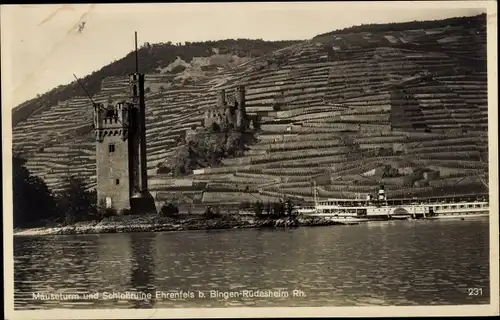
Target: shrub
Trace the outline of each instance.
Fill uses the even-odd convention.
[[[186,68],[186,67],[182,65],[178,65],[173,68],[172,67],[171,73],[175,74],[178,73],[183,72]]]
[[[103,217],[108,217],[115,216],[117,215],[117,211],[116,209],[111,207],[112,208],[106,208],[103,213]]]
[[[106,207],[105,202],[102,198],[97,207],[97,218],[100,219],[109,217],[117,215],[117,211],[116,209],[112,207],[110,208]]]
[[[401,175],[398,170],[390,166],[389,166],[387,167],[386,167],[382,175],[383,178],[398,177],[402,176]]]
[[[213,214],[212,210],[210,206],[207,206],[205,209],[204,213],[204,217],[209,218],[210,218],[214,215]]]
[[[289,216],[292,216],[293,212],[293,210],[295,206],[294,202],[290,199],[287,199],[284,204],[285,214]]]
[[[220,132],[221,130],[221,128],[219,124],[215,122],[213,122],[211,128],[213,132]]]
[[[221,217],[220,211],[220,207],[219,206],[215,206],[213,209],[211,206],[207,206],[204,213],[204,217],[209,219],[212,218]]]
[[[103,208],[98,210],[96,218],[99,220],[101,219],[110,217],[118,215],[117,214],[117,210],[114,208]]]
[[[120,210],[120,215],[131,215],[132,213],[132,211],[130,209],[126,208]]]
[[[169,217],[173,217],[179,214],[179,210],[177,206],[176,206],[172,203],[166,203],[161,207],[160,214],[163,216]]]
[[[253,206],[254,214],[255,212],[256,217],[262,217],[264,208],[264,206],[263,202],[259,201],[256,201]]]
[[[250,208],[251,206],[250,202],[246,201],[244,201],[239,204],[239,208],[240,210],[244,210]]]
[[[170,168],[163,166],[159,166],[157,169],[157,174],[167,174],[171,173],[172,170]]]

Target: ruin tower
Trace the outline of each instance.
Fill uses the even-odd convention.
[[[147,161],[146,146],[146,130],[145,121],[146,115],[144,82],[145,78],[143,74],[137,72],[129,76],[129,82],[131,93],[130,101],[131,101],[130,123],[129,158],[131,194],[130,203],[132,213],[156,213],[156,209],[153,198],[148,189]]]
[[[237,116],[236,126],[239,128],[246,129],[246,117],[245,96],[245,87],[242,85],[238,85],[235,91],[235,98],[237,110],[236,112]]]
[[[129,98],[127,102],[118,103],[114,107],[110,104],[106,111],[100,105],[95,105],[95,128],[97,140],[96,152],[97,172],[97,188],[98,201],[106,203],[106,207],[111,207],[119,211],[129,209],[134,213],[157,213],[153,198],[148,190],[147,177],[145,110],[144,83],[144,74],[138,73],[137,46],[137,32],[136,35],[136,72],[129,76]]]

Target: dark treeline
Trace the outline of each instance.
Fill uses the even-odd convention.
[[[242,202],[239,207],[240,210],[250,211],[254,214],[256,218],[269,219],[278,219],[287,217],[294,218],[296,217],[296,212],[294,208],[299,205],[290,199],[287,199],[284,201],[280,199],[280,200],[272,202],[254,201],[256,202]],[[220,206],[207,206],[204,213],[204,217],[211,218],[222,217],[221,210]]]
[[[58,218],[57,205],[56,199],[48,188],[43,180],[38,177],[31,175],[25,165],[26,161],[15,154],[13,158],[12,168],[13,180],[13,221],[14,227],[19,227],[28,226],[40,220]]]
[[[270,41],[246,39],[228,39],[224,40],[203,42],[187,42],[183,45],[179,43],[175,44],[171,42],[154,44],[145,43],[138,51],[139,63],[139,71],[145,73],[157,73],[159,68],[165,68],[179,57],[187,62],[191,62],[194,57],[208,57],[214,54],[213,48],[217,48],[220,54],[233,54],[243,57],[259,57],[284,47],[292,45],[301,41]],[[27,117],[39,108],[49,107],[56,104],[60,101],[68,100],[75,96],[87,96],[77,81],[73,82],[67,85],[61,85],[39,96],[24,103],[13,110],[13,125]],[[80,80],[91,96],[95,94],[101,90],[101,81],[108,77],[116,77],[125,76],[135,71],[135,51],[131,52],[125,56],[84,77]]]
[[[238,209],[242,211],[252,212],[257,218],[268,219],[293,218],[297,218],[297,211],[294,209],[302,204],[298,200],[286,199],[284,201],[280,199],[280,200],[272,202],[264,202],[259,200],[254,202],[243,202],[240,204]],[[179,210],[176,204],[173,202],[166,201],[160,210],[159,214],[162,216],[174,218],[179,216]],[[221,218],[229,216],[221,213],[223,206],[215,205],[207,205],[204,210],[203,217],[208,219],[217,218]]]
[[[13,223],[15,228],[44,226],[56,223],[70,224],[74,222],[102,218],[106,213],[96,205],[96,195],[95,191],[88,191],[85,186],[84,181],[76,177],[68,175],[65,179],[65,188],[60,194],[53,194],[42,179],[31,174],[25,166],[26,160],[18,155],[14,155],[13,160]]]
[[[296,215],[294,208],[300,205],[290,199],[287,199],[284,201],[280,199],[279,201],[269,202],[258,201],[251,203],[247,202],[243,202],[239,208],[250,210],[254,213],[257,218],[266,218],[277,219],[287,217],[295,217]]]
[[[372,24],[364,24],[357,26],[349,27],[318,35],[313,38],[313,40],[327,36],[352,33],[369,32],[374,33],[379,32],[403,31],[407,30],[424,29],[450,27],[462,26],[475,27],[484,27],[486,24],[486,14],[476,15],[478,16],[466,17],[457,17],[440,20],[419,21],[415,21],[400,23]]]

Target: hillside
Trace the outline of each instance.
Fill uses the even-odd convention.
[[[244,61],[252,58],[259,57],[278,49],[298,42],[296,41],[270,41],[243,39],[228,39],[226,40],[199,42],[187,42],[183,45],[169,42],[154,44],[145,43],[138,51],[140,71],[144,73],[171,73],[169,66],[179,60],[187,63],[200,64],[198,60],[202,60],[201,64],[231,66],[227,59],[203,62],[204,60],[212,58],[215,52],[223,55],[227,55],[235,62]],[[76,96],[82,96],[86,94],[75,80],[70,85],[60,86],[36,98],[29,100],[13,109],[13,125],[36,113],[41,112],[62,101],[68,100]],[[92,96],[100,91],[102,79],[109,77],[126,76],[135,70],[135,52],[132,51],[124,57],[81,79],[87,90]]]
[[[372,191],[378,183],[384,183],[389,197],[403,197],[486,192],[488,162],[486,46],[486,16],[482,15],[471,18],[457,18],[441,21],[382,26],[371,25],[325,34],[303,42],[287,44],[259,56],[216,50],[187,57],[181,55],[167,62],[149,63],[146,79],[148,164],[151,188],[158,200],[175,198],[177,202],[200,204],[266,200],[286,196],[310,200],[313,194],[311,182],[316,181],[319,197],[352,197]],[[54,191],[60,189],[63,176],[69,172],[86,178],[90,187],[95,185],[95,148],[92,133],[92,109],[87,97],[71,95],[77,90],[74,84],[60,89],[49,98],[31,100],[30,107],[37,112],[25,112],[13,129],[14,149],[27,155],[29,169],[43,178]],[[231,90],[239,83],[247,85],[247,114],[260,116],[261,124],[257,139],[241,157],[223,159],[223,165],[206,168],[201,172],[175,178],[158,172],[158,167],[167,166],[184,142],[186,131],[201,125],[204,111],[216,102],[216,91],[223,88]],[[130,55],[100,72],[87,77],[85,82],[99,101],[126,97],[126,80],[122,75],[133,70]],[[142,56],[160,45],[148,45],[141,49]],[[101,90],[96,87],[98,77],[103,78]],[[155,53],[159,62],[165,57]]]

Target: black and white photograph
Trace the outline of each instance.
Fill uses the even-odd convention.
[[[8,4],[1,6],[3,211],[4,233],[4,297],[7,319],[170,318],[317,316],[499,315],[498,252],[498,182],[497,7],[494,1],[354,2],[263,2],[119,4]]]

